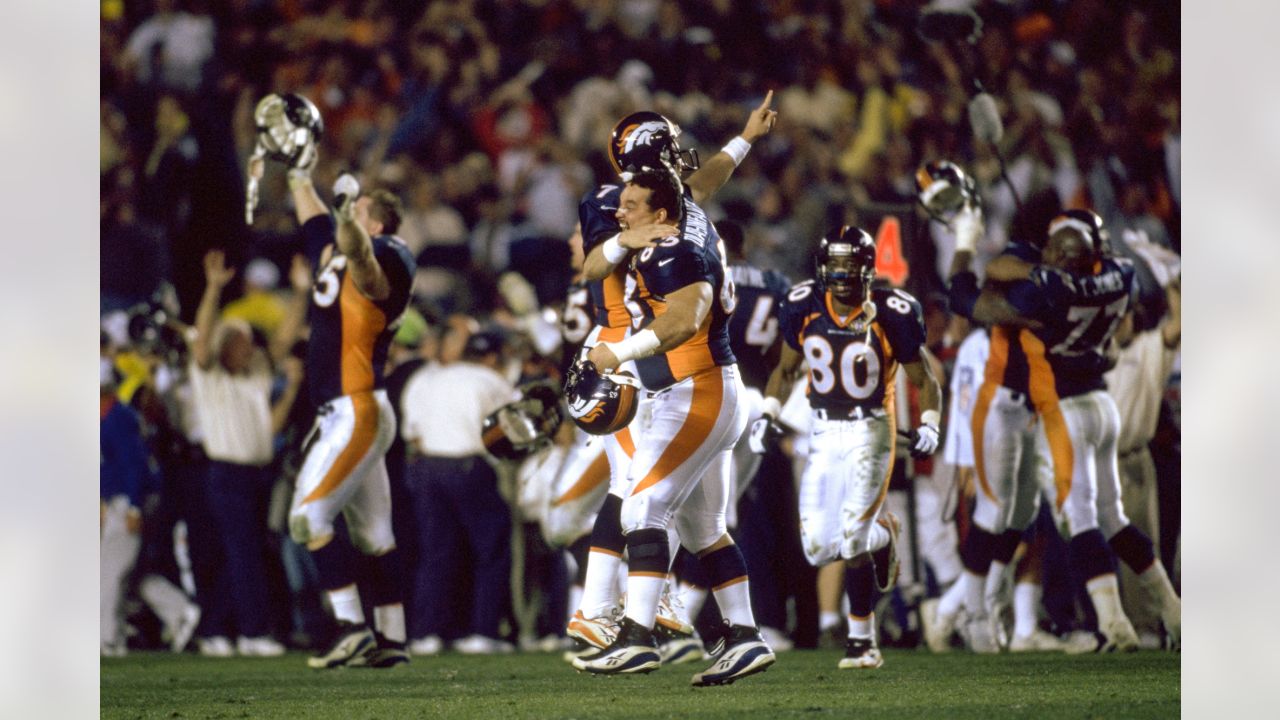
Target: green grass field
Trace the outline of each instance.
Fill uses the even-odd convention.
[[[218,659],[145,652],[101,662],[101,712],[103,718],[306,718],[378,719],[448,717],[531,718],[853,717],[970,718],[1175,718],[1180,712],[1180,656],[1156,652],[1100,656],[1068,656],[1052,654],[981,656],[888,650],[884,667],[874,671],[840,671],[834,666],[841,655],[838,651],[799,651],[781,654],[772,669],[724,688],[692,689],[688,682],[700,663],[666,667],[648,676],[604,678],[577,674],[556,656],[538,653],[485,658],[454,655],[414,659],[413,664],[388,670],[350,669],[311,671],[300,653],[272,659]]]

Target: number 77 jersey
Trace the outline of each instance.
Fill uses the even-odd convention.
[[[895,376],[898,364],[918,361],[925,338],[922,307],[914,297],[901,290],[876,288],[870,293],[875,309],[874,318],[867,318],[860,306],[843,318],[836,312],[829,292],[821,291],[813,280],[792,287],[780,315],[784,340],[794,349],[802,353],[809,368],[807,395],[812,409],[825,411],[830,418],[853,418],[882,417],[892,409]]]

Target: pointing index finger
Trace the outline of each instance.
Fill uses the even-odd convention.
[[[758,109],[763,110],[769,108],[771,103],[773,92],[771,88],[770,90],[768,90],[764,99]]]

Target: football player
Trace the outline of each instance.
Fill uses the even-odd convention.
[[[588,353],[587,362],[607,372],[631,362],[643,386],[654,394],[647,431],[637,437],[619,513],[629,562],[625,615],[614,640],[601,654],[573,661],[576,668],[598,674],[650,672],[662,665],[653,631],[660,597],[666,585],[672,559],[666,530],[673,522],[682,545],[699,558],[729,629],[724,649],[711,667],[693,677],[694,686],[727,684],[767,668],[776,658],[761,638],[751,608],[747,570],[742,554],[727,533],[726,516],[732,448],[748,425],[740,401],[742,385],[728,341],[728,320],[737,300],[726,268],[725,251],[714,227],[698,207],[684,202],[682,184],[673,172],[664,170],[634,174],[624,187],[617,216],[625,230],[620,238],[605,242],[603,254],[607,269],[629,259],[627,306],[640,330],[622,341],[597,343]]]
[[[311,552],[340,629],[331,645],[307,661],[311,668],[330,668],[345,665],[387,667],[408,662],[401,581],[404,575],[392,528],[390,491],[383,457],[396,432],[393,410],[385,393],[383,371],[395,324],[408,304],[416,264],[406,245],[394,235],[401,218],[400,200],[383,189],[362,195],[354,177],[344,174],[335,185],[335,205],[332,215],[310,180],[316,157],[313,147],[288,173],[289,186],[304,237],[306,254],[319,271],[313,289],[309,320],[311,331],[306,365],[311,401],[318,406],[316,425],[307,441],[305,461],[299,472],[289,515],[290,536]],[[344,515],[352,543],[372,565],[369,600],[374,609],[374,631],[367,626],[358,589],[334,536],[333,521],[340,511]],[[262,161],[251,162],[251,174],[261,176]]]
[[[893,466],[897,436],[895,420],[895,378],[899,365],[905,369],[909,380],[920,392],[921,417],[909,437],[911,455],[924,458],[936,450],[939,438],[940,390],[926,357],[923,311],[917,300],[903,290],[874,288],[876,246],[870,235],[857,227],[841,226],[821,240],[815,258],[816,278],[792,287],[781,313],[781,331],[786,344],[767,384],[765,412],[752,429],[754,439],[767,435],[804,363],[808,365],[808,396],[814,418],[810,430],[810,454],[801,479],[800,506],[803,549],[809,562],[817,567],[841,558],[847,565],[845,580],[850,606],[846,652],[839,668],[877,668],[884,664],[877,645],[873,603],[876,590],[887,591],[895,580],[897,518],[881,511]]]
[[[1053,495],[1070,531],[1072,560],[1081,572],[1097,614],[1102,637],[1098,650],[1133,650],[1138,646],[1135,632],[1120,604],[1114,564],[1117,555],[1135,572],[1144,591],[1159,608],[1171,648],[1180,648],[1180,601],[1147,536],[1128,522],[1121,503],[1117,451],[1120,416],[1102,377],[1111,364],[1105,350],[1126,311],[1133,293],[1135,272],[1130,261],[1109,255],[1102,220],[1089,210],[1068,210],[1050,221],[1042,266],[1011,259],[987,267],[990,280],[1027,282],[1025,292],[1009,292],[1008,299],[1022,316],[1042,322],[1040,329],[1021,331],[1020,343],[1028,349],[1030,401],[1038,414],[1037,437],[1053,461]]]
[[[769,109],[772,97],[771,90],[752,112],[741,135],[731,141],[704,166],[698,167],[696,153],[679,148],[679,127],[660,114],[648,111],[636,112],[621,119],[610,134],[609,157],[616,171],[627,176],[646,170],[668,172],[685,179],[681,216],[706,218],[698,203],[707,200],[722,186],[745,157],[753,143],[772,129],[777,113]],[[588,283],[596,324],[582,345],[582,357],[600,342],[621,342],[632,336],[633,316],[626,299],[636,290],[623,261],[632,248],[642,248],[671,233],[669,225],[631,226],[624,231],[618,221],[622,184],[606,184],[586,195],[578,208],[585,255],[584,277]],[[610,470],[610,485],[592,531],[582,599],[569,624],[568,635],[597,648],[607,647],[617,636],[619,591],[616,581],[625,547],[620,518],[630,463],[636,448],[634,433],[628,427],[603,439]],[[687,631],[692,629],[670,617],[663,615],[661,624],[669,630]],[[647,400],[642,400],[637,422],[644,424],[649,416]],[[621,370],[637,374],[629,362]]]

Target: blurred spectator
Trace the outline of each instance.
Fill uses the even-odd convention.
[[[511,652],[513,646],[501,639],[500,626],[510,607],[511,543],[511,512],[498,487],[498,479],[485,454],[481,433],[484,418],[516,397],[513,383],[498,372],[503,350],[502,334],[483,330],[468,337],[460,361],[442,366],[425,365],[409,381],[404,392],[402,434],[416,457],[408,464],[407,475],[418,532],[419,561],[414,571],[414,604],[409,613],[410,650],[416,654],[435,654],[447,640],[460,652],[479,653]],[[473,587],[470,598],[459,597],[459,588]]]
[[[129,37],[123,57],[125,67],[140,84],[194,93],[202,86],[206,64],[213,58],[215,30],[212,18],[200,13],[178,9],[178,0],[156,0],[154,14],[138,26]]]

